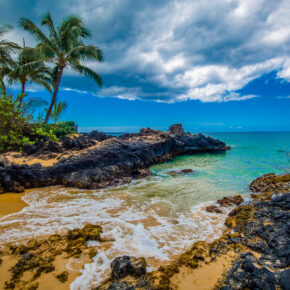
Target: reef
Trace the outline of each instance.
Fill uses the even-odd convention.
[[[159,289],[196,289],[198,276],[205,272],[206,276],[199,279],[210,280],[211,276],[217,275],[213,280],[212,284],[208,284],[206,289],[220,289],[224,290],[245,289],[289,289],[290,273],[290,245],[289,241],[290,229],[290,174],[277,175],[271,174],[265,174],[251,183],[252,197],[251,202],[243,202],[242,196],[227,197],[218,201],[221,207],[232,205],[238,206],[231,211],[225,222],[226,228],[220,238],[211,243],[197,242],[177,259],[153,272],[143,272],[146,262],[143,258],[127,257],[118,257],[111,262],[112,275],[96,289],[122,289],[126,290],[143,289]],[[137,276],[134,273],[133,261],[137,261],[142,269]],[[204,267],[205,271],[201,271]]]
[[[58,185],[88,189],[96,189],[130,182],[134,178],[144,177],[150,175],[148,168],[152,165],[166,161],[178,155],[214,152],[223,152],[227,149],[225,143],[203,135],[186,133],[180,123],[170,126],[167,132],[153,130],[149,128],[141,129],[139,133],[125,134],[118,137],[108,136],[103,133],[95,132],[88,134],[65,137],[60,142],[41,142],[31,145],[27,144],[23,149],[23,154],[27,164],[20,164],[16,162],[18,157],[11,161],[5,154],[0,157],[0,193],[11,192],[21,192],[25,189]],[[40,163],[29,164],[34,157]],[[50,166],[44,166],[45,161]]]

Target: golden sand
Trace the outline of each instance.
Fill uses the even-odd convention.
[[[214,261],[208,264],[204,264],[200,267],[196,269],[192,269],[183,265],[180,269],[180,272],[174,275],[171,279],[171,285],[173,289],[192,290],[192,289],[199,290],[209,290],[214,288],[219,279],[221,279],[223,274],[229,269],[231,265],[237,254],[233,252],[230,252],[225,255],[220,256]]]
[[[20,211],[25,207],[28,205],[22,200],[22,196],[25,194],[13,193],[6,193],[4,194],[0,194],[0,218],[1,218],[9,214],[14,213]]]
[[[55,271],[48,273],[42,273],[40,277],[36,279],[33,283],[37,282],[39,286],[38,285],[38,289],[47,290],[57,289],[60,290],[66,290],[70,289],[70,284],[82,273],[80,271],[85,263],[89,263],[90,261],[89,259],[81,260],[80,258],[80,263],[81,267],[71,270],[67,268],[68,259],[65,259],[64,255],[56,257],[56,260],[54,261]],[[11,277],[11,272],[9,271],[17,262],[18,258],[10,255],[8,256],[2,256],[2,263],[0,266],[0,289],[4,289],[5,285],[5,281],[9,281]],[[59,281],[55,276],[61,273],[66,270],[69,273],[67,281],[63,283]],[[27,271],[21,280],[30,280],[34,272]],[[16,289],[23,289],[21,286],[17,287],[16,285]],[[26,287],[30,286],[29,283]]]

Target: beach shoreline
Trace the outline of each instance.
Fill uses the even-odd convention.
[[[128,260],[125,255],[114,260],[121,259],[127,266],[122,270],[118,269],[122,266],[116,262],[112,268],[112,274],[108,274],[108,278],[97,289],[114,289],[122,285],[128,288],[133,287],[143,289],[190,289],[191,285],[195,284],[197,289],[222,289],[229,286],[236,288],[240,285],[247,287],[252,279],[260,279],[264,281],[262,277],[263,273],[275,273],[265,283],[271,283],[268,285],[279,285],[287,273],[287,263],[283,256],[286,252],[285,244],[281,244],[280,248],[270,254],[268,247],[272,247],[272,237],[266,235],[262,244],[259,235],[260,231],[276,231],[275,238],[286,242],[285,237],[286,233],[282,229],[281,224],[289,212],[288,204],[290,185],[290,174],[277,175],[271,174],[266,174],[253,181],[250,185],[252,193],[250,202],[243,203],[240,196],[223,198],[217,202],[219,210],[233,204],[237,205],[229,214],[225,221],[226,228],[221,236],[214,241],[210,243],[204,241],[196,242],[176,259],[171,261],[166,265],[160,266],[158,270],[146,273],[146,262],[144,258],[133,257]],[[95,240],[104,243],[108,242],[102,239],[102,229],[97,225],[88,225],[81,229],[76,229],[63,235],[53,235],[41,240],[33,239],[26,244],[8,245],[1,249],[1,278],[6,277],[11,281],[6,285],[14,285],[18,287],[35,287],[39,289],[48,289],[48,286],[60,289],[69,289],[70,285],[80,275],[85,264],[91,263],[95,253],[93,247],[86,245],[86,239]],[[248,280],[235,280],[236,267],[245,272]],[[79,269],[68,269],[69,257],[73,257]],[[56,277],[64,272],[68,273],[69,278],[63,283]],[[255,265],[255,277],[250,268],[243,266],[244,260]],[[13,268],[20,280],[11,277],[8,270]],[[48,261],[44,260],[53,249],[58,249]],[[26,261],[28,272],[21,265],[29,254],[30,259]],[[282,221],[274,219],[278,212],[283,216]],[[38,259],[38,252],[44,257],[35,264],[33,259]],[[39,277],[34,275],[35,267],[41,271]],[[44,263],[44,267],[37,266],[40,262]],[[277,254],[281,255],[281,260],[277,259]],[[264,262],[268,270],[263,270]]]

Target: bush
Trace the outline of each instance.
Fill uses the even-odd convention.
[[[77,126],[73,121],[61,122],[58,125],[38,123],[31,123],[33,118],[29,115],[25,109],[25,102],[22,106],[18,107],[18,103],[12,96],[0,95],[0,152],[11,150],[19,150],[25,143],[33,144],[37,141],[56,141],[63,136],[76,133],[77,131]]]
[[[77,127],[75,123],[76,122],[71,121],[67,121],[65,122],[61,122],[56,125],[55,124],[55,129],[53,131],[55,135],[59,138],[63,136],[70,135],[68,134],[73,134],[77,133]]]
[[[58,139],[54,132],[54,131],[51,125],[50,124],[46,124],[38,123],[32,125],[32,131],[30,135],[29,134],[29,139],[34,142],[39,140],[42,141],[57,141]]]
[[[29,118],[25,117],[23,111],[22,107],[18,108],[18,103],[15,103],[12,96],[1,95],[0,100],[0,151],[4,151],[8,150],[17,149],[27,140],[24,136],[26,132],[30,130]]]
[[[27,138],[28,139],[26,143],[28,143],[32,144],[39,140],[42,141],[58,141],[58,139],[62,137],[67,135],[76,133],[76,126],[74,122],[73,121],[70,121],[66,122],[60,122],[60,123],[56,125],[52,124],[48,124],[38,123],[32,125],[32,130],[28,136],[26,136]]]

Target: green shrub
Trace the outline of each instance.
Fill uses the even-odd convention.
[[[75,122],[71,121],[67,121],[65,122],[61,122],[56,125],[55,124],[55,129],[53,131],[55,135],[59,138],[63,136],[77,133],[77,129],[76,131],[77,126],[76,126]]]
[[[28,114],[24,103],[19,107],[17,101],[12,96],[0,95],[0,152],[11,150],[19,150],[26,143],[34,144],[37,140],[44,141],[57,141],[61,137],[67,135],[77,133],[77,126],[73,121],[61,122],[55,125],[56,124],[31,123],[33,118]]]
[[[29,118],[24,116],[22,107],[18,108],[18,103],[15,103],[12,96],[1,95],[0,98],[0,151],[4,151],[8,150],[17,149],[23,144],[23,139],[25,132],[30,131],[31,126],[29,123]]]
[[[54,131],[51,125],[50,124],[46,124],[38,123],[39,124],[34,124],[33,129],[33,131],[30,137],[33,141],[41,140],[42,141],[49,141],[47,140],[53,141],[57,141],[58,139],[54,132]]]

